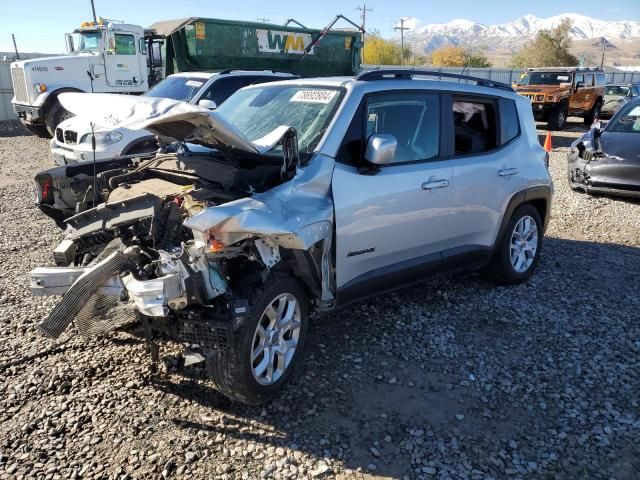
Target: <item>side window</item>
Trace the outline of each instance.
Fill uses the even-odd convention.
[[[584,74],[576,74],[575,77],[575,85],[577,86],[579,82],[584,82]]]
[[[366,128],[365,135],[366,139],[375,134],[386,134],[393,135],[398,143],[392,163],[400,163],[432,159],[438,156],[439,150],[440,122],[439,95],[427,93],[404,93],[400,94],[390,94],[374,95],[369,97],[365,114]]]
[[[518,136],[520,132],[519,117],[518,117],[516,104],[513,100],[505,99],[500,99],[500,145],[503,145],[509,142]]]
[[[585,86],[587,87],[592,86],[594,85],[593,80],[594,78],[593,74],[588,74],[586,75],[585,76]]]
[[[251,84],[255,81],[255,77],[229,76],[230,77],[221,78],[213,82],[200,99],[206,99],[214,101],[219,107],[225,100],[238,90],[243,87]]]
[[[606,84],[606,75],[603,73],[597,73],[596,76],[596,85],[600,86]]]
[[[454,97],[453,104],[454,133],[455,137],[454,146],[455,155],[469,155],[482,153],[496,148],[498,140],[496,106],[495,102],[490,99],[463,97]]]
[[[136,55],[136,50],[135,38],[133,35],[123,34],[115,34],[115,42],[116,46],[115,51],[117,55]]]

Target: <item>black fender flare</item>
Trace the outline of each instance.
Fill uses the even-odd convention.
[[[527,188],[514,194],[509,201],[502,217],[501,223],[494,244],[494,250],[504,236],[508,224],[515,210],[521,205],[532,202],[536,200],[541,200],[545,202],[545,210],[544,215],[541,215],[543,223],[543,235],[546,230],[549,223],[551,211],[551,205],[553,194],[553,190],[551,186],[547,185],[540,185]]]
[[[141,137],[133,140],[128,143],[121,151],[121,155],[128,155],[129,150],[130,150],[137,145],[144,142],[149,141],[151,140],[156,141],[156,136],[154,135],[146,135],[148,136]]]

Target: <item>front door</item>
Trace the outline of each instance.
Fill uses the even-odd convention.
[[[572,88],[572,92],[570,100],[569,107],[570,112],[580,112],[584,110],[585,100],[585,94],[586,90],[585,83],[585,75],[582,73],[576,73],[574,77],[574,82]]]
[[[370,95],[365,101],[355,122],[356,137],[361,137],[362,153],[369,137],[375,134],[389,134],[394,136],[398,143],[392,163],[379,168],[378,172],[367,170],[363,158],[351,158],[351,162],[337,163],[332,184],[335,209],[336,247],[336,280],[340,298],[340,290],[371,281],[396,282],[404,272],[420,273],[420,266],[439,262],[440,254],[448,240],[451,193],[449,186],[452,173],[451,161],[440,159],[440,95],[430,93],[385,93]],[[347,137],[353,133],[354,127],[352,123]],[[390,284],[377,287],[394,287]]]
[[[110,51],[105,51],[104,55],[107,84],[110,87],[116,87],[118,91],[125,92],[137,88],[144,79],[143,74],[140,70],[140,64],[137,53],[137,47],[136,36],[130,33],[115,33],[115,48]]]

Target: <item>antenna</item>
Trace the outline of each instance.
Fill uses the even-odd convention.
[[[363,7],[358,6],[355,10],[361,11],[361,20],[362,18],[361,26],[363,34],[362,35],[362,44],[361,63],[364,63],[364,51],[366,35],[366,16],[367,12],[371,12],[374,10],[371,8],[366,8],[366,0],[363,3]]]
[[[15,52],[16,56],[16,60],[19,60],[20,58],[18,50],[16,41],[15,36],[16,35],[12,34],[12,38]]]
[[[94,23],[97,23],[96,10],[95,12],[94,0],[90,0],[92,10],[93,18]]]
[[[409,29],[409,27],[404,27],[404,23],[407,19],[406,17],[402,17],[399,21],[400,23],[400,27],[396,26],[393,30],[400,30],[401,34],[401,66],[404,65],[404,31]]]

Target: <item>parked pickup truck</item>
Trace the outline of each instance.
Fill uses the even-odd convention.
[[[604,71],[598,69],[576,68],[546,68],[544,69],[530,69],[523,72],[515,86],[516,91],[531,101],[534,116],[537,121],[545,121],[551,130],[561,130],[564,126],[568,116],[578,116],[583,118],[586,125],[591,125],[599,116],[603,103],[606,78]]]

